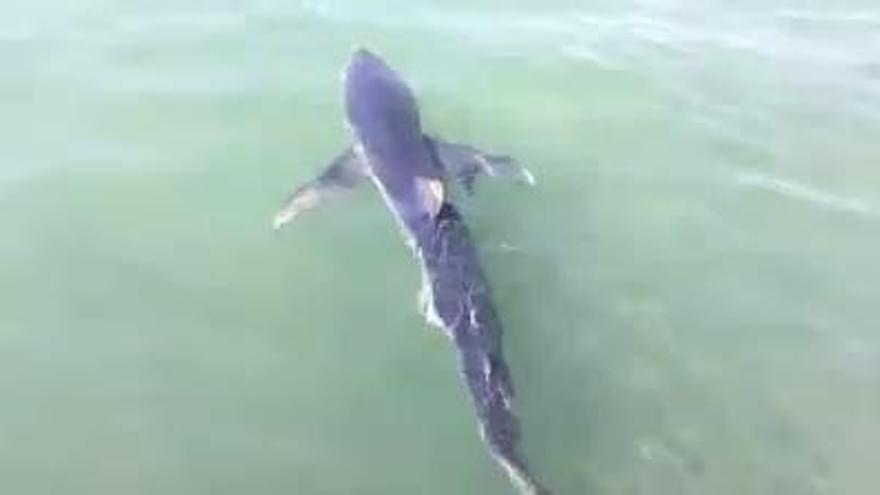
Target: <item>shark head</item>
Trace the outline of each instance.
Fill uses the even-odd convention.
[[[399,75],[379,56],[365,49],[358,49],[352,55],[344,74],[345,106],[349,124],[374,179],[387,200],[393,204],[393,208],[403,222],[411,226],[436,214],[443,200],[443,182],[427,151],[421,128],[418,107],[412,91]]]
[[[360,141],[377,153],[393,155],[398,149],[402,143],[421,136],[421,130],[418,109],[415,98],[410,88],[396,72],[389,67],[381,57],[365,49],[361,48],[354,52],[344,73],[344,82],[345,104],[348,121]]]

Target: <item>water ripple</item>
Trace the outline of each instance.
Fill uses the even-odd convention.
[[[834,193],[795,181],[795,180],[758,173],[742,173],[734,179],[738,185],[771,191],[787,197],[808,202],[815,205],[831,210],[853,213],[865,216],[876,217],[880,211],[866,199]]]

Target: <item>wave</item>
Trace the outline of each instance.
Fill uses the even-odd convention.
[[[837,194],[789,179],[758,173],[742,173],[736,177],[735,182],[740,185],[774,192],[789,198],[805,201],[829,210],[853,213],[865,216],[877,217],[880,213],[877,208],[865,199]]]
[[[777,16],[784,19],[820,24],[865,24],[876,27],[880,26],[880,12],[872,11],[827,11],[789,9],[780,9],[775,12]]]

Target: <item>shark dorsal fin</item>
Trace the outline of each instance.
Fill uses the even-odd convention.
[[[446,199],[446,189],[443,180],[438,178],[424,177],[416,177],[416,187],[419,199],[424,209],[428,211],[433,219],[436,217]]]

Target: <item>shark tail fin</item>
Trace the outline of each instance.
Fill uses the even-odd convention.
[[[531,473],[520,450],[521,431],[519,421],[512,408],[513,390],[509,372],[498,350],[483,349],[472,343],[462,342],[460,335],[457,342],[459,348],[462,371],[478,416],[481,436],[496,463],[500,465],[512,481],[523,495],[550,495],[550,491],[543,487]]]

